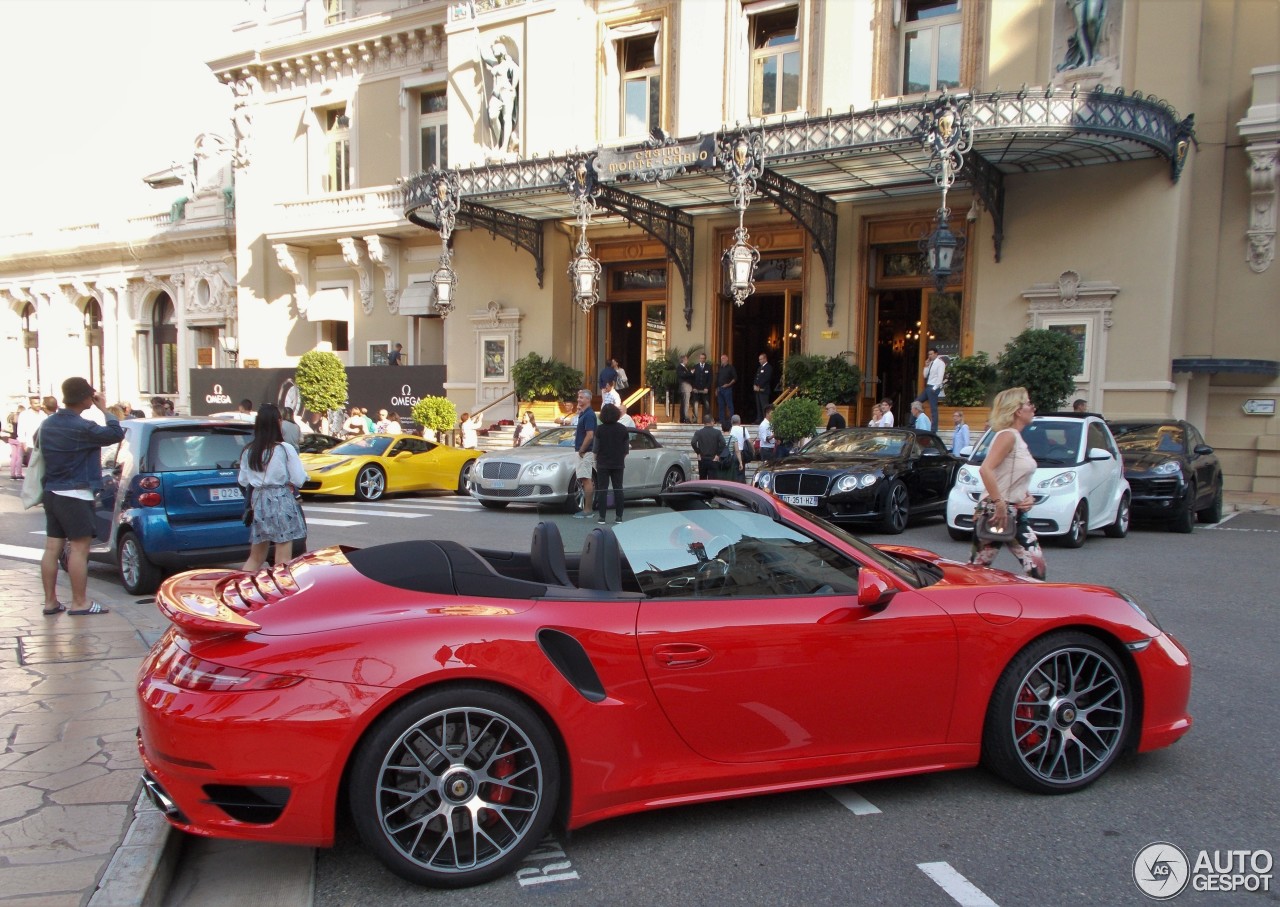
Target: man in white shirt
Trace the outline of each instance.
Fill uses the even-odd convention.
[[[945,376],[946,360],[940,357],[936,348],[930,347],[927,352],[926,364],[923,370],[924,388],[916,399],[917,402],[928,402],[930,410],[931,425],[938,425],[938,400],[941,395]]]
[[[602,407],[611,403],[622,410],[622,402],[621,397],[617,389],[615,381],[609,380],[604,386],[601,394],[602,398],[601,408]]]
[[[891,399],[887,397],[881,401],[881,414],[880,427],[887,428],[891,428],[895,426],[895,421],[892,409],[893,403]]]
[[[757,439],[757,447],[759,459],[766,462],[774,459],[776,451],[776,441],[771,424],[771,416],[775,405],[770,403],[765,406],[762,418],[758,426]]]

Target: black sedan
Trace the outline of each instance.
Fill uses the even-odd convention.
[[[907,429],[852,428],[823,433],[797,452],[781,460],[763,463],[754,480],[756,486],[775,494],[784,501],[836,523],[872,524],[889,533],[902,533],[912,515],[945,513],[947,498],[963,460],[952,456],[937,434]]]
[[[1194,426],[1182,420],[1143,421],[1118,421],[1109,423],[1124,462],[1124,472],[1131,489],[1131,508],[1134,519],[1154,519],[1166,522],[1170,531],[1190,533],[1197,519],[1202,523],[1216,523],[1221,520],[1223,499],[1223,475],[1219,459]]]

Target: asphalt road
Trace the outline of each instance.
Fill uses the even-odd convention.
[[[445,893],[416,888],[384,871],[344,826],[337,847],[317,854],[314,903],[320,907],[359,904],[523,905],[550,902],[576,905],[975,904],[1147,904],[1133,881],[1133,862],[1141,849],[1155,841],[1173,842],[1194,860],[1198,851],[1259,850],[1280,855],[1280,791],[1276,771],[1280,737],[1276,658],[1280,634],[1273,577],[1280,545],[1280,516],[1243,514],[1183,536],[1140,525],[1123,541],[1094,534],[1079,551],[1048,546],[1049,580],[1113,584],[1134,593],[1190,651],[1195,669],[1192,732],[1170,750],[1124,759],[1101,781],[1082,792],[1053,798],[1022,793],[979,769],[668,810],[617,819],[580,829],[567,840],[549,842],[521,872],[474,889]],[[312,548],[335,543],[360,545],[417,537],[446,537],[481,547],[525,547],[538,519],[557,519],[572,550],[592,523],[528,510],[483,511],[467,499],[442,496],[397,499],[375,506],[349,501],[307,504]],[[911,543],[963,560],[969,547],[950,539],[941,520],[933,517],[897,537],[870,534],[869,540]],[[5,495],[0,554],[42,545],[40,512],[14,514]],[[1185,891],[1174,904],[1276,903],[1274,876],[1269,893]],[[1005,552],[995,565],[1012,569],[1017,563]]]

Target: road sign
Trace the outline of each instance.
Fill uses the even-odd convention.
[[[1276,411],[1276,400],[1272,398],[1267,399],[1253,398],[1245,401],[1242,407],[1244,413],[1250,415],[1274,415]]]

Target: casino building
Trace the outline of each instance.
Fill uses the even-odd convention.
[[[222,303],[208,302],[195,271],[204,251],[104,275],[78,268],[73,234],[20,247],[0,236],[0,299],[14,361],[44,347],[46,313],[84,308],[109,287],[103,359],[115,363],[122,395],[157,391],[156,338],[172,322],[173,393],[188,406],[201,366],[282,366],[321,346],[355,367],[377,365],[398,341],[409,364],[441,367],[443,391],[461,408],[513,415],[511,364],[532,351],[594,374],[613,356],[641,386],[646,361],[671,348],[726,352],[742,374],[765,351],[777,367],[797,352],[851,356],[865,376],[858,417],[881,395],[904,404],[916,395],[927,346],[951,356],[999,351],[1027,326],[1063,331],[1080,349],[1077,395],[1108,417],[1182,416],[1199,425],[1222,456],[1231,489],[1280,491],[1280,334],[1274,330],[1280,283],[1274,260],[1280,107],[1280,8],[1247,0],[1069,2],[1065,0],[617,0],[269,0],[235,31],[240,50],[209,64],[236,97],[227,141],[232,182]],[[39,316],[40,339],[31,347],[29,319]],[[747,380],[737,408],[750,412]]]

